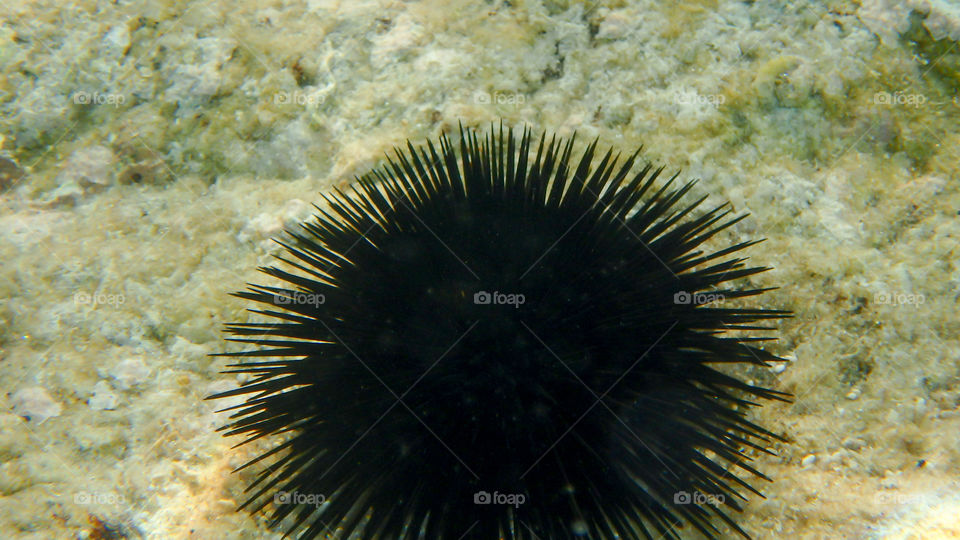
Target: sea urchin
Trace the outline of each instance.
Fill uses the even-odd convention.
[[[738,221],[726,204],[701,213],[702,199],[679,205],[694,183],[656,185],[662,168],[634,167],[640,150],[621,163],[611,150],[596,161],[596,140],[572,166],[573,143],[543,136],[532,146],[529,129],[517,137],[501,128],[483,136],[461,128],[459,151],[445,135],[434,145],[397,151],[386,167],[359,178],[353,193],[324,197],[329,206],[282,242],[284,267],[260,268],[282,286],[253,285],[234,295],[261,304],[266,321],[228,325],[231,340],[259,347],[224,355],[244,358],[226,372],[249,374],[242,387],[210,397],[246,396],[222,431],[246,436],[245,442],[276,435],[278,444],[241,468],[272,458],[251,484],[244,506],[257,512],[273,502],[272,521],[305,538],[459,539],[676,538],[685,523],[709,537],[721,534],[718,520],[747,537],[728,512],[740,511],[745,492],[760,493],[737,474],[767,478],[749,464],[748,449],[766,452],[779,436],[746,419],[753,398],[785,400],[789,395],[750,384],[713,365],[764,365],[780,359],[751,343],[771,338],[748,334],[773,329],[761,322],[788,316],[788,311],[727,306],[768,290],[723,285],[765,271],[730,256],[758,242],[753,240],[704,254],[701,244]]]

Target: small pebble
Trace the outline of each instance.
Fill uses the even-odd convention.
[[[207,350],[204,346],[196,344],[181,336],[177,336],[169,348],[169,352],[174,356],[186,359],[198,360],[206,358]]]
[[[150,371],[146,364],[139,358],[128,358],[118,363],[110,373],[117,387],[122,390],[127,390],[144,382],[149,377]]]
[[[852,437],[846,439],[842,442],[842,446],[847,449],[855,451],[861,450],[866,444],[865,440],[858,438]]]
[[[615,40],[624,38],[629,33],[633,19],[622,10],[618,10],[609,13],[605,15],[599,25],[596,37],[599,39]]]
[[[858,388],[854,388],[848,393],[847,393],[845,397],[850,400],[855,400],[859,398],[861,394],[861,390]]]
[[[817,456],[813,454],[809,454],[802,458],[801,462],[801,466],[805,467],[809,467],[813,465],[817,460]]]
[[[269,213],[260,213],[249,220],[237,235],[238,241],[245,242],[255,239],[267,239],[277,236],[283,229],[283,220],[277,215]]]
[[[50,208],[67,207],[76,205],[78,201],[83,198],[83,190],[76,182],[68,181],[59,184],[57,188],[53,190],[44,196],[43,200],[46,206]]]
[[[100,380],[94,387],[93,394],[88,401],[88,405],[95,410],[113,410],[117,408],[118,400],[117,396],[112,392],[108,382]]]
[[[797,361],[797,356],[792,353],[781,356],[786,361],[773,363],[771,371],[778,374],[784,372],[788,366],[792,364]]]
[[[45,388],[39,387],[28,387],[18,391],[11,396],[11,401],[14,412],[30,421],[34,421],[41,423],[49,418],[59,416],[62,411],[62,406],[51,397]]]
[[[98,145],[93,145],[82,148],[73,152],[62,165],[62,169],[58,176],[58,184],[75,183],[83,189],[85,195],[89,193],[101,190],[113,183],[114,167],[116,156],[110,148]]]

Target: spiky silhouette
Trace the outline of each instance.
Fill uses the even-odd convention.
[[[315,217],[281,241],[283,265],[259,269],[280,282],[279,286],[254,285],[234,295],[262,305],[263,322],[229,324],[230,340],[258,347],[222,355],[243,358],[226,372],[251,375],[242,387],[210,397],[246,396],[222,430],[247,442],[270,436],[279,444],[242,467],[262,466],[242,506],[256,512],[272,503],[272,523],[301,538],[459,539],[674,538],[686,523],[710,538],[721,533],[720,522],[746,537],[729,513],[740,511],[745,492],[760,493],[740,476],[766,477],[749,464],[748,449],[764,452],[781,437],[746,419],[753,398],[787,400],[787,394],[749,384],[716,365],[746,364],[765,367],[779,358],[754,345],[770,327],[762,322],[788,316],[789,311],[733,306],[768,289],[734,287],[730,282],[765,271],[731,255],[759,242],[749,241],[705,253],[702,244],[742,219],[724,205],[700,212],[705,197],[680,205],[695,182],[675,186],[676,175],[657,186],[663,167],[635,166],[640,150],[623,160],[611,150],[598,159],[595,140],[572,166],[573,142],[543,135],[534,146],[528,129],[518,137],[500,127],[481,137],[461,127],[459,151],[445,135],[435,144],[398,150],[385,167],[360,177],[351,195],[335,190]]]

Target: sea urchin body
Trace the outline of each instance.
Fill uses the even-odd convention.
[[[657,182],[662,169],[635,167],[636,153],[622,162],[610,152],[596,156],[596,141],[572,162],[573,142],[544,137],[532,145],[529,130],[518,136],[500,129],[483,136],[461,129],[458,148],[444,135],[438,144],[398,151],[385,168],[360,177],[352,195],[336,191],[315,219],[288,233],[282,267],[261,268],[282,286],[253,286],[235,295],[260,304],[264,322],[231,324],[232,340],[257,345],[253,350],[224,354],[243,358],[227,372],[251,375],[243,387],[211,397],[246,396],[223,431],[252,440],[275,435],[282,443],[246,465],[272,460],[253,481],[245,507],[258,511],[273,502],[272,519],[300,537],[457,539],[674,538],[685,523],[709,537],[720,534],[720,522],[746,536],[730,515],[754,488],[739,474],[766,478],[748,463],[750,450],[765,451],[778,436],[746,419],[753,399],[785,399],[788,395],[744,382],[717,365],[732,364],[767,365],[778,358],[751,343],[766,339],[752,334],[772,329],[762,322],[787,316],[787,311],[730,306],[767,289],[737,288],[729,283],[764,271],[732,256],[756,241],[704,253],[702,243],[739,221],[725,205],[699,212],[702,199],[680,204],[694,183]]]

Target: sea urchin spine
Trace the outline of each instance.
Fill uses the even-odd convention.
[[[250,376],[240,388],[210,397],[246,396],[222,430],[250,441],[274,435],[280,443],[241,468],[270,459],[249,487],[245,507],[257,512],[273,501],[272,522],[303,538],[461,539],[674,538],[685,523],[711,538],[720,533],[718,520],[747,537],[731,516],[747,492],[760,493],[739,474],[767,478],[749,464],[748,449],[766,452],[779,436],[746,419],[754,398],[785,400],[789,395],[750,384],[713,365],[766,365],[780,359],[752,343],[770,338],[750,334],[774,329],[762,322],[789,316],[786,310],[725,306],[768,289],[738,288],[727,283],[765,271],[731,255],[759,242],[747,241],[705,254],[703,243],[741,220],[725,205],[700,212],[704,198],[680,205],[694,183],[675,186],[675,176],[657,187],[662,168],[634,167],[639,150],[622,162],[610,150],[596,161],[596,140],[572,166],[573,143],[543,136],[535,146],[527,129],[518,138],[501,128],[483,136],[460,129],[459,152],[446,136],[419,149],[409,143],[383,168],[359,178],[353,193],[324,196],[329,206],[282,241],[284,266],[260,268],[281,286],[254,285],[234,295],[260,304],[264,322],[230,324],[231,340],[258,346],[252,350],[222,354],[244,359],[226,371]]]

